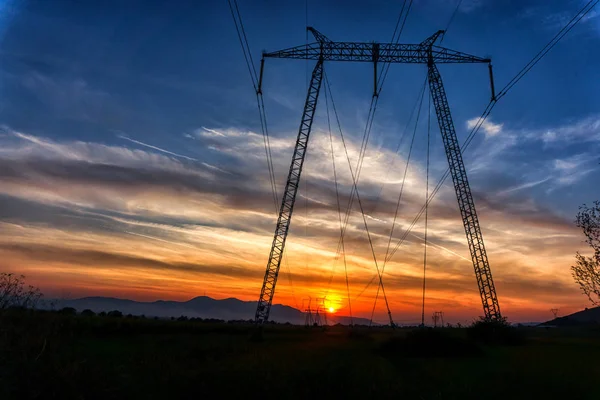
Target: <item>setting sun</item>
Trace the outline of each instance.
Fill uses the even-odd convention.
[[[330,313],[334,313],[335,311],[336,310],[332,307],[329,307],[329,311]]]

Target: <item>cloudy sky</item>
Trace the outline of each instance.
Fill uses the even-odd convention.
[[[0,1],[0,271],[23,273],[49,297],[112,296],[142,300],[171,299],[184,300],[200,295],[257,300],[276,219],[255,98],[227,1]],[[572,281],[569,270],[577,250],[587,250],[573,221],[579,205],[600,199],[600,79],[600,10],[593,10],[498,104],[464,155],[503,314],[516,321],[543,320],[555,306],[565,314],[585,307],[587,301]],[[340,230],[332,162],[333,151],[342,205],[348,201],[352,180],[336,123],[330,139],[325,102],[321,96],[274,303],[303,307],[309,297],[327,297],[328,305],[348,314],[345,267],[336,253]],[[427,69],[421,65],[393,65],[383,88],[360,178],[359,188],[378,263],[383,264],[413,132],[415,137],[392,246],[397,243],[425,201],[428,101],[426,92],[418,124],[412,110],[418,102]],[[497,88],[505,85],[586,2],[579,0],[463,0],[442,45],[493,60]],[[389,42],[402,1],[305,1],[238,0],[255,61],[263,50],[271,51],[306,43],[306,22],[335,40]],[[483,314],[453,187],[448,180],[429,208],[426,315],[442,310],[450,321],[466,321]],[[271,59],[266,61],[264,92],[278,192],[282,192],[313,62]],[[352,164],[357,161],[372,93],[372,65],[330,62],[325,66]],[[392,314],[398,322],[419,321],[421,310],[424,222],[420,220],[386,265],[383,277]],[[461,143],[489,101],[490,92],[486,65],[440,65],[458,135]],[[377,289],[376,272],[359,208],[353,207],[345,239],[348,281],[353,315],[369,316]],[[447,25],[456,5],[456,0],[414,0],[400,42],[417,43]],[[431,115],[430,187],[435,185],[447,167],[435,114]],[[374,319],[384,321],[387,315],[382,301],[378,303]]]

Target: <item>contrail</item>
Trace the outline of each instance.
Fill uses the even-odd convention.
[[[198,161],[197,159],[183,155],[172,152],[158,147],[141,142],[122,135],[118,135],[119,138],[135,143],[139,145],[154,149],[155,150],[168,154],[178,157],[187,159],[193,161]]]

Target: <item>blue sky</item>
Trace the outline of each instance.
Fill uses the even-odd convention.
[[[8,269],[21,270],[47,286],[46,291],[69,290],[79,295],[98,293],[147,298],[172,297],[176,291],[191,297],[201,283],[218,296],[231,294],[251,300],[257,295],[274,221],[255,98],[227,2],[210,1],[1,1],[0,6],[0,149],[4,233],[0,235]],[[510,310],[530,317],[553,300],[575,309],[585,303],[570,280],[568,268],[575,250],[583,250],[580,236],[570,226],[579,205],[599,198],[600,105],[598,71],[600,60],[600,10],[593,10],[499,103],[464,156],[495,272],[494,258],[508,270],[496,273]],[[463,0],[442,45],[493,60],[497,89],[509,81],[585,2],[578,0],[535,1]],[[271,51],[306,43],[306,21],[335,41],[390,41],[402,1],[355,2],[351,1],[238,1],[255,62],[263,49]],[[408,148],[406,139],[397,158],[393,154],[425,77],[425,66],[393,65],[382,92],[367,156],[364,187],[366,198],[384,183],[388,202],[375,210],[393,206]],[[331,176],[328,162],[325,108],[321,100],[306,168],[305,209],[301,209],[288,252],[298,275],[309,276],[308,261],[336,250],[318,245],[335,241],[335,227],[319,221],[335,222],[338,214],[318,207],[331,201]],[[279,185],[281,189],[299,121],[312,62],[270,59],[266,62],[264,93]],[[372,91],[372,67],[367,64],[326,64],[344,132],[353,144],[360,143]],[[440,65],[460,141],[489,102],[488,70],[484,65]],[[439,293],[434,283],[432,299],[464,316],[477,310],[476,286],[467,259],[438,259],[439,265],[459,264],[440,275]],[[456,6],[455,0],[415,0],[399,42],[416,44],[447,24]],[[450,185],[446,183],[432,211],[433,240],[464,257],[469,257]],[[425,108],[414,149],[405,219],[410,222],[424,195]],[[410,286],[401,289],[401,281],[416,274],[420,248],[415,238],[414,251],[397,262],[398,298],[412,298]],[[447,166],[435,120],[432,116],[432,182],[436,182]],[[79,257],[90,251],[100,259],[94,268],[122,272],[122,279],[83,271]],[[293,297],[307,296],[326,273],[310,279],[294,293],[283,286],[280,300],[294,305]],[[248,243],[260,243],[260,251],[247,250],[248,267],[222,257],[225,248],[242,251]],[[529,297],[518,294],[518,279],[539,282]],[[158,260],[172,266],[157,277],[142,271]],[[363,239],[355,251],[357,265],[369,265]],[[382,243],[394,208],[372,218],[382,221]],[[465,286],[445,286],[443,276],[464,276]],[[188,259],[193,248],[198,267],[180,265],[178,259]],[[458,306],[447,299],[464,289],[466,300]],[[398,307],[410,314],[414,304],[398,299]],[[560,259],[548,249],[560,243]],[[172,285],[160,286],[166,275],[173,279]],[[196,238],[197,230],[211,230],[209,235]],[[359,244],[360,225],[358,217],[354,223]],[[255,283],[243,283],[246,276],[258,277]],[[67,254],[66,248],[77,248],[78,254]],[[143,252],[149,260],[134,262]],[[563,294],[551,301],[552,290]],[[158,244],[171,246],[157,251]],[[229,243],[234,236],[242,242]]]

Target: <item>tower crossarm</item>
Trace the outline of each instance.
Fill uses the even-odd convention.
[[[438,46],[428,46],[424,43],[420,44],[373,43],[365,42],[327,42],[323,41],[289,48],[277,51],[263,53],[263,58],[285,58],[318,60],[321,56],[324,61],[338,61],[373,62],[375,55],[379,62],[402,63],[427,64],[429,59],[429,50],[435,63],[490,63],[491,59],[480,57]]]

